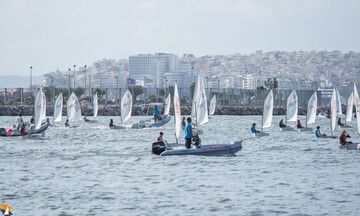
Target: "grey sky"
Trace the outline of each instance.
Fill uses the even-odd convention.
[[[169,52],[178,54],[191,53],[196,55],[217,54],[249,53],[261,49],[265,51],[274,50],[325,50],[360,51],[359,37],[360,1],[356,0],[127,0],[0,0],[0,75],[10,74],[27,75],[29,66],[33,65],[35,74],[40,74],[57,69],[66,69],[74,64],[79,65],[90,64],[100,58],[127,58],[132,54],[142,53]]]

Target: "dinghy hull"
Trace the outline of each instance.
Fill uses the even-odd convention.
[[[242,149],[242,141],[238,141],[231,144],[213,145],[202,145],[201,148],[184,149],[176,150],[167,150],[161,153],[160,156],[165,156],[184,155],[191,155],[212,156],[231,156],[236,155],[234,154]]]
[[[280,131],[284,131],[282,132],[289,131],[294,131],[294,128],[290,127],[283,127],[285,128],[280,128]]]
[[[351,150],[360,150],[360,143],[351,143],[344,145],[340,145],[339,147],[340,149]]]

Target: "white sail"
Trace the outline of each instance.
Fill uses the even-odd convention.
[[[210,102],[209,115],[213,115],[215,113],[216,105],[216,95],[214,95],[211,100]]]
[[[335,130],[336,122],[337,107],[336,90],[334,89],[332,94],[330,106],[331,106],[331,131],[333,132]]]
[[[306,125],[313,124],[314,124],[316,120],[317,104],[317,95],[316,91],[315,91],[308,101],[306,118],[307,120]]]
[[[354,84],[354,91],[353,89],[354,93],[354,99],[360,98],[359,97],[359,96],[357,88],[355,82]]]
[[[93,113],[94,117],[97,117],[98,113],[98,98],[96,92],[93,97]]]
[[[175,128],[175,136],[177,140],[179,139],[181,131],[181,115],[180,100],[178,92],[177,84],[175,81],[174,90],[174,110]]]
[[[43,102],[43,107],[41,115],[41,120],[44,121],[46,120],[46,97],[44,92],[42,90]]]
[[[341,100],[339,92],[337,88],[335,88],[336,92],[337,102],[337,109],[338,115],[342,115],[343,113],[342,114],[342,109]]]
[[[81,112],[81,108],[80,103],[77,97],[74,92],[72,92],[67,102],[67,117],[70,122],[77,121],[81,120],[82,118]]]
[[[167,98],[166,98],[164,111],[164,115],[168,115],[170,111],[171,103],[171,95],[169,94]]]
[[[35,109],[34,107],[35,113],[34,117],[35,119],[35,129],[39,129],[41,127],[43,111],[44,107],[43,99],[44,99],[42,88],[40,88],[35,99],[35,104],[34,102]]]
[[[354,95],[353,93],[351,94],[350,95],[347,101],[347,105],[346,114],[345,121],[346,123],[350,123],[352,119],[353,112],[354,100]]]
[[[360,133],[360,101],[359,97],[355,97],[354,101],[356,110],[356,114],[357,118],[356,117],[357,123],[357,131],[359,135]]]
[[[286,121],[289,122],[294,122],[298,120],[298,97],[295,90],[294,89],[287,99],[287,104],[286,117]]]
[[[121,119],[122,123],[123,123],[127,121],[131,118],[132,106],[132,95],[129,90],[126,90],[126,91],[121,101]]]
[[[199,83],[199,88],[200,96],[196,102],[195,101],[196,107],[196,122],[198,126],[202,125],[208,122],[208,113],[207,102],[207,98],[205,92],[204,83],[202,78]]]
[[[62,93],[60,93],[55,102],[54,107],[54,122],[60,122],[62,120],[62,116],[63,102],[63,97]]]
[[[274,104],[273,97],[273,92],[271,89],[270,91],[266,98],[264,102],[263,116],[262,121],[262,128],[267,128],[271,127],[273,114],[273,102]]]
[[[195,112],[196,108],[195,104],[199,104],[199,103],[201,96],[201,89],[200,91],[201,85],[201,79],[200,75],[198,75],[194,90],[192,105],[191,114],[192,118],[196,118],[196,114]]]

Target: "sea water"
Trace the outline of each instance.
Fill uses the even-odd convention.
[[[111,118],[119,125],[120,117],[99,117],[99,123],[74,123],[78,128],[64,128],[63,123],[48,129],[44,140],[23,140],[19,138],[0,138],[0,202],[6,202],[14,208],[14,215],[200,215],[360,215],[360,152],[340,150],[338,146],[338,140],[316,139],[312,132],[280,132],[277,125],[281,117],[275,116],[272,128],[265,130],[271,133],[270,137],[252,138],[250,132],[251,123],[255,122],[260,128],[261,116],[213,116],[206,125],[200,127],[205,132],[201,136],[203,145],[210,144],[224,144],[243,139],[243,149],[234,157],[178,156],[162,157],[151,154],[151,144],[162,130],[165,134],[165,139],[174,142],[173,120],[162,128],[117,130],[109,130],[108,124]],[[325,133],[329,133],[330,120],[326,118],[318,118],[317,122]],[[0,126],[11,126],[16,119],[13,117],[0,117]],[[353,141],[360,141],[355,129],[348,129]],[[133,117],[132,123],[145,118]],[[340,129],[336,128],[335,136],[340,134]]]

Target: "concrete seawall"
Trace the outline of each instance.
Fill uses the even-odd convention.
[[[263,110],[262,106],[218,106],[215,111],[215,115],[261,115]],[[31,116],[34,110],[34,106],[24,105],[26,106],[0,106],[0,116],[16,116],[20,113],[25,116]],[[120,105],[110,105],[106,106],[100,105],[98,113],[99,116],[120,116]],[[132,116],[139,116],[144,114],[140,106],[133,105]],[[274,115],[285,115],[286,109],[281,106],[275,106],[274,109]],[[82,114],[90,116],[93,115],[92,107],[86,106],[82,106]],[[183,115],[189,115],[191,111],[191,106],[182,106],[181,109]],[[329,112],[330,108],[329,106],[318,107],[318,113],[325,113]],[[47,106],[47,116],[53,116],[53,106]],[[306,107],[299,107],[299,115],[306,115]],[[63,115],[66,115],[66,106],[63,110]],[[170,112],[173,113],[173,109],[171,108]],[[345,110],[345,106],[343,106],[343,110]]]

